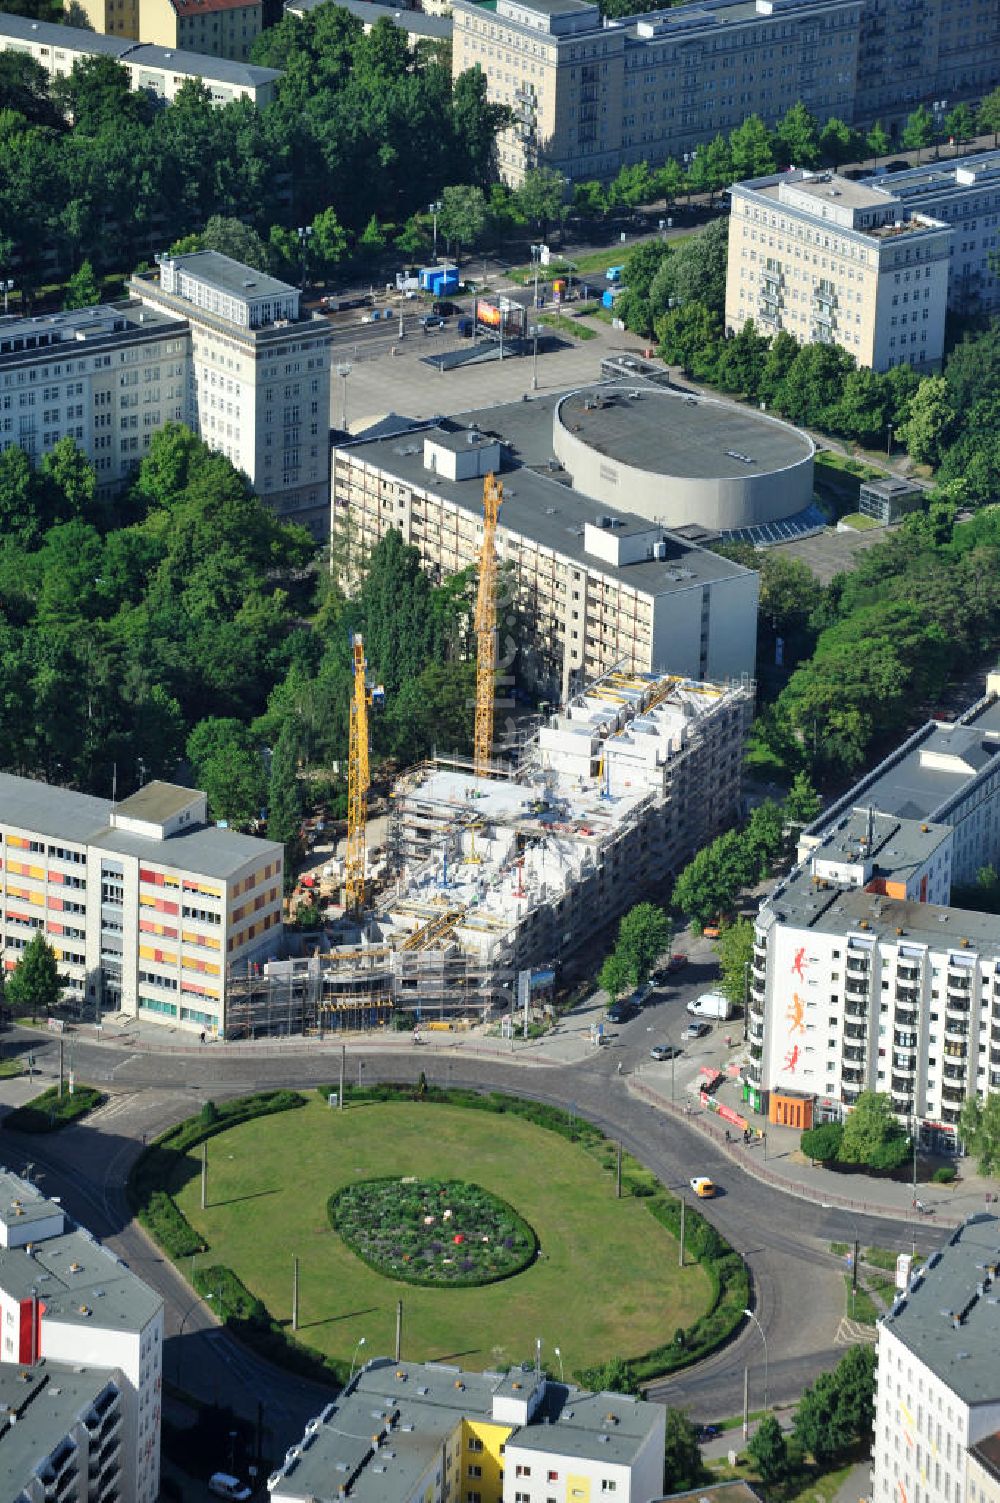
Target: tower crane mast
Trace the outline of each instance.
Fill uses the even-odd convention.
[[[474,749],[474,763],[476,776],[489,776],[493,737],[496,669],[497,665],[496,614],[497,565],[495,542],[497,521],[503,497],[502,483],[495,474],[487,474],[484,484],[484,531],[480,562],[478,591],[474,625],[477,637],[477,668]]]
[[[384,691],[381,686],[374,687],[369,684],[362,634],[356,632],[352,637],[354,685],[350,708],[348,790],[348,826],[345,862],[345,909],[360,914],[365,905],[367,793],[370,784],[368,708],[373,706],[378,707],[384,702]]]

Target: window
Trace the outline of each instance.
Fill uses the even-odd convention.
[[[483,1441],[479,1438],[471,1435],[468,1440],[467,1447],[470,1452],[481,1453],[484,1448]]]
[[[526,1465],[517,1464],[515,1474],[518,1477],[531,1477],[531,1467]]]
[[[482,1469],[480,1465],[469,1464],[468,1469],[468,1476],[474,1479],[478,1479],[482,1477]]]
[[[617,1488],[617,1484],[615,1480],[605,1478],[602,1479],[601,1488],[602,1493],[606,1494],[616,1492]]]
[[[559,1475],[558,1471],[551,1470],[547,1472],[547,1482],[555,1482],[559,1480]]]

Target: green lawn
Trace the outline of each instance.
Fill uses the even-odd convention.
[[[585,324],[577,322],[575,319],[558,314],[542,314],[539,319],[540,323],[580,340],[586,341],[597,337],[597,332]]]
[[[392,1351],[397,1299],[404,1302],[403,1352],[411,1359],[450,1359],[474,1368],[533,1357],[536,1336],[561,1348],[566,1373],[615,1355],[635,1357],[670,1339],[679,1326],[689,1326],[709,1302],[709,1279],[696,1264],[679,1271],[675,1241],[636,1197],[615,1198],[613,1178],[594,1155],[557,1135],[517,1119],[427,1103],[361,1104],[339,1113],[314,1100],[302,1110],[247,1122],[213,1138],[209,1144],[209,1208],[200,1211],[199,1148],[187,1157],[172,1189],[183,1212],[210,1245],[203,1261],[230,1266],[279,1321],[290,1321],[293,1254],[300,1256],[300,1339],[328,1355],[349,1359],[363,1335],[368,1356]],[[508,1281],[466,1291],[415,1287],[381,1277],[355,1257],[328,1225],[327,1198],[343,1182],[389,1174],[470,1179],[510,1202],[537,1232],[541,1254],[533,1266]]]
[[[876,519],[859,512],[854,512],[843,516],[840,520],[846,525],[858,531],[876,530],[884,525]]]

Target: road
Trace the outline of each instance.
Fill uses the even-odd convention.
[[[413,1081],[421,1068],[432,1083],[506,1090],[576,1111],[596,1123],[674,1189],[683,1191],[693,1172],[715,1177],[725,1191],[713,1202],[698,1205],[746,1260],[752,1274],[754,1306],[767,1335],[769,1402],[787,1402],[839,1356],[844,1298],[843,1267],[829,1254],[829,1241],[854,1239],[902,1249],[909,1245],[909,1228],[901,1222],[856,1216],[791,1198],[746,1176],[694,1129],[636,1100],[628,1091],[629,1072],[648,1056],[650,1029],[679,1028],[684,998],[704,984],[701,968],[692,965],[690,979],[622,1029],[608,1047],[575,1064],[533,1066],[494,1057],[357,1041],[348,1048],[349,1073],[362,1063],[366,1079]],[[220,1397],[253,1418],[260,1398],[266,1402],[265,1421],[279,1447],[290,1443],[327,1397],[319,1386],[277,1372],[216,1326],[209,1309],[131,1221],[123,1186],[144,1139],[199,1108],[205,1099],[278,1086],[314,1087],[337,1077],[339,1051],[229,1054],[209,1045],[203,1050],[169,1055],[74,1039],[76,1075],[109,1090],[110,1102],[89,1121],[50,1140],[6,1135],[8,1162],[18,1170],[31,1160],[46,1192],[61,1195],[68,1211],[106,1241],[166,1302],[165,1377],[203,1398]],[[763,1401],[763,1347],[756,1327],[748,1323],[730,1346],[690,1371],[653,1385],[651,1394],[706,1422],[740,1410],[745,1364],[750,1370],[752,1407]],[[49,1074],[57,1070],[57,1043],[30,1035],[37,1062]]]

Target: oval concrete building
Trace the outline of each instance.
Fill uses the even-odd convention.
[[[682,392],[639,383],[581,388],[559,399],[553,413],[553,453],[571,475],[575,488],[597,501],[647,517],[669,527],[696,525],[721,532],[754,527],[788,518],[806,509],[812,502],[814,445],[808,436],[787,423],[749,409]]]

